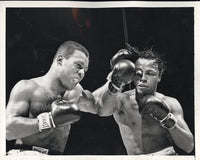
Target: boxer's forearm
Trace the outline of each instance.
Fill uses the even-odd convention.
[[[91,113],[94,114],[98,114],[98,107],[99,109],[98,103],[96,104],[87,103],[89,104],[83,104],[77,103],[78,108],[79,106],[80,111],[85,112]]]
[[[194,142],[192,133],[189,131],[185,130],[179,126],[177,124],[173,129],[169,130],[171,136],[173,140],[176,145],[177,146],[186,152],[189,153],[193,150],[194,146]]]
[[[15,139],[22,138],[29,136],[35,133],[39,132],[38,121],[39,120],[35,118],[33,119],[21,117],[9,117],[7,118],[6,129],[6,136],[7,140],[11,140]]]
[[[98,114],[101,116],[109,116],[113,114],[113,108],[115,107],[116,95],[112,95],[108,89],[108,81],[107,83],[95,91],[94,90],[93,94],[96,100],[96,105],[98,109]]]

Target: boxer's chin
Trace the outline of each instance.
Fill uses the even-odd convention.
[[[74,89],[76,85],[75,86],[73,82],[69,84],[65,87],[67,90],[71,90]]]
[[[136,90],[138,94],[142,94],[145,93],[145,88],[142,88],[138,86],[137,85]]]
[[[147,95],[148,94],[148,90],[146,88],[136,87],[136,90],[137,94],[143,96],[143,95]]]

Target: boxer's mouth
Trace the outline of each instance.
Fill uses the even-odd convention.
[[[74,84],[78,84],[80,80],[78,78],[74,78],[73,80]]]
[[[141,88],[148,88],[148,86],[141,84],[137,85]]]

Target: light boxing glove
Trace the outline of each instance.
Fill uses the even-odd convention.
[[[144,97],[139,101],[139,103],[140,111],[142,115],[148,115],[155,119],[155,120],[159,121],[162,127],[169,129],[173,129],[176,125],[177,121],[175,117],[172,113],[170,113],[168,105],[164,101],[157,97],[152,95],[148,95]]]
[[[51,111],[49,112],[45,112],[38,115],[37,118],[39,122],[39,131],[42,132],[42,131],[61,126],[64,124],[70,124],[75,122],[79,120],[81,116],[80,113],[80,112],[76,104],[74,103],[70,103],[67,101],[62,99],[58,99],[58,100],[53,101],[51,105]]]
[[[110,78],[107,80],[111,80],[110,81],[108,85],[108,89],[112,94],[116,94],[117,92],[121,92],[122,89],[125,84],[129,84],[133,79],[135,75],[135,64],[128,60],[120,60],[119,62],[114,65],[113,70],[111,73]]]

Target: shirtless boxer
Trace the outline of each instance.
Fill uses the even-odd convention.
[[[139,155],[143,154],[152,155],[176,155],[175,151],[173,147],[173,143],[181,149],[188,153],[192,151],[194,146],[193,136],[183,117],[183,111],[179,102],[175,98],[167,96],[157,92],[157,86],[160,81],[165,65],[161,58],[151,50],[145,50],[147,51],[138,52],[138,58],[135,63],[135,71],[128,73],[134,75],[134,81],[136,89],[130,90],[123,93],[121,89],[117,92],[113,92],[109,88],[109,83],[113,82],[110,79],[105,85],[93,92],[100,106],[98,115],[105,116],[113,115],[115,120],[118,124],[122,139],[128,154],[131,155]],[[133,53],[125,50],[120,50],[111,60],[111,65],[115,64],[118,61],[131,57]]]
[[[96,114],[97,111],[94,107],[94,100],[92,94],[88,91],[83,89],[79,83],[83,78],[88,68],[89,58],[89,54],[86,48],[75,42],[71,41],[67,41],[59,47],[48,72],[43,76],[26,80],[19,81],[12,89],[7,106],[6,135],[7,140],[16,140],[15,149],[9,151],[7,155],[20,154],[33,154],[35,155],[40,154],[47,155],[45,154],[53,155],[62,154],[64,150],[70,132],[71,124],[79,120],[80,118],[80,111],[88,112]]]

